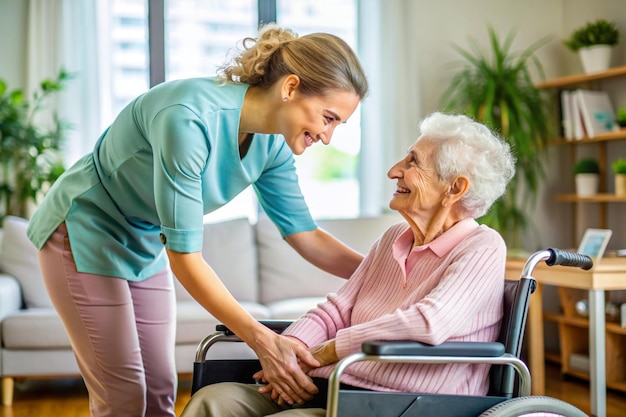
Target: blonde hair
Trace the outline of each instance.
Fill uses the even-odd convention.
[[[262,27],[257,38],[248,37],[242,40],[243,51],[233,59],[232,63],[228,63],[219,68],[218,74],[224,82],[244,83],[263,88],[268,88],[285,75],[294,74],[300,78],[299,92],[308,96],[324,95],[331,90],[354,91],[362,100],[367,94],[368,86],[366,77],[355,53],[341,38],[327,33],[314,33],[300,37],[292,30],[270,24]]]

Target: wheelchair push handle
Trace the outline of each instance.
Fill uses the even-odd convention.
[[[549,248],[544,250],[536,252],[528,258],[522,272],[522,276],[531,276],[532,272],[538,263],[545,261],[547,265],[551,266],[556,265],[576,267],[586,270],[593,268],[593,261],[591,257],[578,253],[555,248]]]
[[[546,264],[550,266],[557,265],[570,266],[574,267],[578,267],[584,270],[590,270],[593,266],[593,260],[589,256],[578,253],[566,251],[558,249],[553,248],[547,250],[552,252],[552,256],[547,260],[546,259]]]

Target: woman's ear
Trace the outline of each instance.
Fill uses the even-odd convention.
[[[455,203],[467,192],[470,186],[470,182],[468,177],[462,175],[457,177],[456,177],[446,195],[450,202]]]
[[[285,76],[282,82],[281,89],[281,96],[284,101],[288,101],[293,98],[295,92],[300,83],[300,80],[298,76],[294,74],[290,74]]]

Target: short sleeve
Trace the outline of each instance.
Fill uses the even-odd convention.
[[[282,236],[287,236],[298,232],[314,230],[317,226],[311,215],[300,188],[294,162],[293,154],[285,142],[281,139],[277,155],[270,166],[266,168],[254,185],[256,193],[261,205],[268,216],[276,225]]]
[[[202,175],[205,168],[210,150],[207,128],[190,109],[176,104],[159,112],[150,125],[150,140],[152,144],[154,157],[154,183],[156,208],[161,225],[161,242],[170,250],[187,253],[196,252],[202,249],[203,214]]]

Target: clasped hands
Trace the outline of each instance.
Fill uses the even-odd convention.
[[[291,405],[295,403],[301,404],[312,399],[318,390],[307,373],[312,369],[329,365],[338,361],[335,346],[335,340],[333,339],[309,348],[299,339],[287,336],[280,336],[281,339],[286,339],[292,347],[297,360],[295,363],[290,361],[285,363],[285,368],[278,368],[274,367],[266,368],[254,374],[253,378],[267,384],[257,390],[263,394],[270,393],[271,398],[279,404],[287,403]]]

